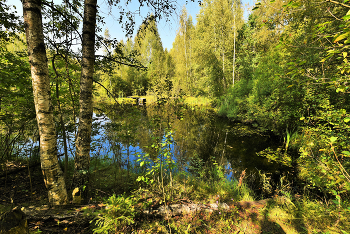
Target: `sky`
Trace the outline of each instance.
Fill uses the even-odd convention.
[[[174,42],[177,30],[179,25],[178,20],[183,6],[186,5],[187,13],[192,16],[194,24],[196,23],[196,16],[199,12],[200,7],[198,1],[199,0],[194,0],[194,2],[187,0],[177,0],[176,2],[177,8],[175,13],[170,16],[166,21],[165,17],[158,22],[158,30],[162,41],[163,47],[169,50],[172,48],[172,43]],[[118,40],[126,40],[125,33],[118,23],[117,18],[119,17],[118,13],[118,9],[114,8],[115,9],[110,10],[107,3],[107,0],[98,0],[99,12],[101,16],[105,17],[105,25],[101,25],[103,32],[107,27],[112,38],[116,38]],[[143,17],[145,17],[149,11],[149,9],[145,8],[140,10],[140,15],[138,14],[135,15],[135,30],[136,32],[142,22]],[[245,8],[244,18],[247,19],[249,11],[257,0],[242,0],[242,3]],[[22,5],[20,0],[7,0],[7,4],[16,6],[18,14],[22,16]],[[134,10],[138,9],[138,0],[132,0],[127,9],[134,11]],[[54,2],[59,3],[62,1],[60,0],[54,0]],[[126,2],[126,0],[121,0],[121,2]]]

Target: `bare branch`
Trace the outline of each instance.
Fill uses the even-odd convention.
[[[344,6],[345,7],[350,8],[350,6],[343,3],[337,2],[333,0],[326,0],[324,1],[329,2]]]
[[[109,93],[117,104],[119,105],[118,101],[116,100],[114,95],[103,85],[99,82],[97,80],[93,79],[93,83],[94,82],[98,84],[102,87],[108,92],[106,93]]]
[[[101,57],[107,60],[115,62],[119,64],[128,66],[133,67],[139,68],[142,69],[147,70],[147,67],[143,66],[144,65],[139,65],[125,62],[118,60],[115,58],[111,56],[97,55],[94,56],[97,57]]]

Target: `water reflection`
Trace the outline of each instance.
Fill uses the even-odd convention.
[[[238,178],[241,172],[245,169],[249,172],[259,170],[263,172],[272,173],[283,169],[277,164],[268,162],[266,158],[258,157],[256,153],[268,147],[276,147],[276,142],[268,136],[262,136],[250,128],[241,124],[233,123],[226,119],[218,116],[210,110],[202,110],[170,105],[158,106],[154,105],[145,107],[129,107],[119,110],[108,109],[94,114],[94,127],[91,156],[118,164],[122,168],[129,169],[134,168],[137,155],[148,154],[154,159],[159,156],[159,150],[156,146],[160,146],[166,132],[172,131],[172,143],[169,147],[173,158],[179,169],[193,172],[205,165],[209,165],[216,161],[226,169],[226,175],[228,179]]]

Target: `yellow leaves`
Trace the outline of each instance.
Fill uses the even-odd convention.
[[[343,182],[344,180],[340,178],[338,178],[335,183],[337,184]]]
[[[77,187],[73,190],[72,195],[75,196],[75,194],[79,192],[79,188]]]
[[[345,16],[344,15],[343,20],[347,21],[348,20],[350,19],[350,9]]]
[[[257,4],[256,2],[254,9],[253,7],[252,11],[259,9],[259,8],[261,5],[261,3],[259,2]]]
[[[79,193],[79,189],[78,187],[74,189],[72,193],[73,199],[73,204],[81,204],[81,196],[77,195],[78,191]]]
[[[336,43],[348,37],[349,36],[349,32],[346,32],[346,33],[339,35],[334,41],[334,43]]]

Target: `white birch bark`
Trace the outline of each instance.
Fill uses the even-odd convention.
[[[63,174],[58,162],[57,153],[57,142],[50,91],[50,83],[45,44],[44,39],[42,23],[41,6],[41,0],[23,0],[23,11],[29,60],[31,68],[31,73],[33,90],[36,115],[39,130],[40,140],[40,154],[41,166],[46,187],[48,190],[48,197],[51,204],[60,205],[67,203],[67,193]]]

